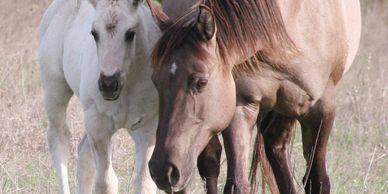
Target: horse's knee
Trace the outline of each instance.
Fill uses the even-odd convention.
[[[108,171],[103,173],[103,175],[99,175],[97,174],[95,185],[95,190],[97,194],[117,194],[118,192],[118,180],[113,170],[113,168],[109,168],[109,170]]]
[[[95,163],[93,159],[93,154],[90,146],[87,140],[87,136],[85,135],[84,135],[80,142],[79,146],[78,147],[78,167],[79,171],[82,171],[84,169],[86,170],[88,174],[94,174],[95,169],[96,167]]]
[[[69,152],[70,146],[71,135],[69,130],[65,126],[61,128],[57,126],[53,125],[50,125],[47,132],[47,137],[49,148],[51,151],[60,149],[63,152]]]
[[[281,157],[286,153],[287,147],[287,140],[284,140],[280,139],[280,137],[275,136],[272,134],[265,133],[263,136],[264,141],[264,145],[266,154],[277,158]],[[267,158],[270,159],[272,158]]]
[[[46,108],[47,115],[49,122],[49,126],[47,130],[47,137],[49,145],[64,144],[70,144],[71,135],[68,127],[66,123],[66,107],[68,106],[60,106],[56,104],[55,106],[51,106],[50,108]]]
[[[134,193],[143,194],[153,194],[157,193],[157,187],[155,183],[154,182],[151,177],[147,177],[142,179],[140,177],[136,177],[133,183],[134,185]]]
[[[293,127],[295,120],[281,115],[277,113],[273,113],[269,115],[268,115],[266,119],[267,120],[271,120],[272,122],[267,121],[266,125],[261,127],[265,128],[263,135],[266,153],[269,153],[277,157],[283,157],[287,150],[288,146],[290,143],[292,137]]]

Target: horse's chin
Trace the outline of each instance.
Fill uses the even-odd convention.
[[[104,100],[107,101],[115,101],[119,99],[121,92],[121,88],[123,87],[120,87],[117,91],[113,92],[101,92],[101,94]]]
[[[102,98],[106,101],[116,101],[119,97],[121,95],[118,95],[114,97],[104,97]]]
[[[179,192],[184,190],[190,182],[191,181],[191,177],[192,177],[194,173],[196,168],[191,168],[191,169],[187,175],[187,176],[182,177],[182,180],[184,181],[177,182],[179,183],[175,185],[172,189],[173,192]],[[197,165],[195,164],[194,166],[196,167]]]

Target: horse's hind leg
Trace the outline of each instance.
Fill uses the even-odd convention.
[[[51,73],[50,75],[42,74],[42,78],[44,91],[45,103],[45,107],[49,123],[48,133],[47,134],[49,149],[52,159],[53,163],[60,186],[60,193],[66,194],[70,193],[68,182],[68,174],[67,167],[68,161],[70,154],[70,133],[68,127],[66,123],[66,110],[70,99],[73,94],[69,87],[65,81],[64,77],[60,76],[55,76],[55,73]]]
[[[78,156],[77,173],[78,189],[77,193],[80,194],[91,194],[93,190],[93,183],[95,176],[96,168],[93,156],[92,150],[88,141],[86,133],[81,140],[81,141],[78,147]]]
[[[335,89],[333,84],[329,84],[327,87],[323,97],[318,101],[304,117],[300,119],[302,127],[302,135],[304,155],[307,162],[307,169],[303,181],[305,185],[305,192],[314,194],[319,193],[323,194],[330,193],[330,185],[329,178],[326,171],[326,154],[329,135],[333,125],[335,114]]]
[[[266,154],[269,161],[273,170],[278,187],[280,193],[289,193],[287,194],[297,193],[293,183],[294,181],[292,173],[289,167],[289,161],[288,150],[290,143],[292,135],[295,119],[286,117],[275,112],[269,112],[264,119],[260,128],[263,134]]]
[[[213,136],[213,137],[210,141],[206,147],[199,156],[197,164],[200,175],[206,182],[206,184],[207,194],[217,194],[217,184],[218,178],[220,171],[220,160],[222,149],[222,147],[218,138],[218,136]]]

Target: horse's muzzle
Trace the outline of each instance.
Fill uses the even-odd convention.
[[[99,79],[98,82],[99,90],[102,95],[103,99],[109,101],[113,101],[118,99],[120,95],[122,87],[120,80],[120,73],[115,73],[114,75],[110,76],[106,76],[102,74],[101,74]]]
[[[170,163],[166,163],[163,166],[160,162],[156,162],[152,160],[149,163],[150,174],[152,178],[158,187],[158,188],[167,192],[176,192],[180,190],[179,186],[177,186],[177,185],[180,180],[180,173],[177,167],[174,165]]]

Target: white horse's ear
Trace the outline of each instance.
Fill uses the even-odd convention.
[[[95,7],[96,7],[99,0],[89,0],[90,3]]]
[[[202,34],[202,36],[208,40],[210,40],[214,38],[216,31],[216,25],[213,13],[209,7],[203,4],[202,3],[199,7],[200,12],[199,13],[197,21],[197,27],[198,31]]]

